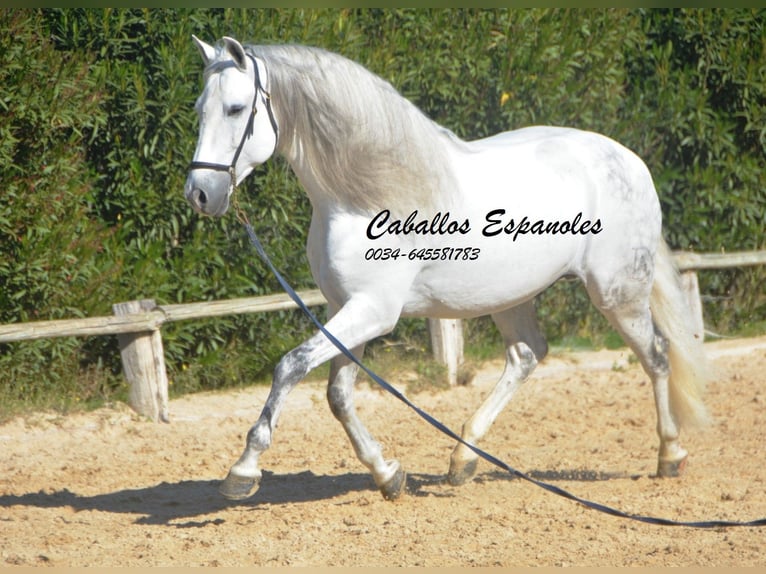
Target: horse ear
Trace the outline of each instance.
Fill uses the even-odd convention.
[[[223,40],[237,67],[242,71],[246,71],[246,62],[247,58],[243,46],[235,39],[228,37],[223,37]]]
[[[192,35],[192,38],[199,50],[205,65],[207,66],[215,57],[215,51],[213,47],[197,38],[196,36]]]

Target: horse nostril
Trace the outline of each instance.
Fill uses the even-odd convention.
[[[205,205],[207,202],[207,197],[204,191],[200,190],[198,190],[197,198],[200,205]]]

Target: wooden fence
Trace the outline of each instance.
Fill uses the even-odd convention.
[[[681,273],[681,282],[693,317],[694,332],[704,333],[704,325],[702,305],[697,273],[698,270],[722,269],[766,264],[766,251],[751,251],[749,252],[715,253],[704,253],[678,252],[674,253],[675,263]]]
[[[0,343],[46,338],[72,336],[117,335],[119,344],[124,373],[129,385],[129,403],[138,413],[157,421],[169,421],[167,388],[168,384],[160,330],[164,323],[236,314],[263,312],[297,308],[286,293],[268,296],[186,304],[156,305],[152,299],[114,304],[113,316],[43,321],[4,325],[0,326]],[[698,332],[704,332],[702,310],[696,270],[717,269],[766,264],[766,251],[697,254],[685,252],[674,253],[676,264],[681,272],[683,288],[688,298]],[[459,320],[428,319],[434,357],[447,366],[450,383],[455,384],[459,367],[463,359],[463,344],[462,325]],[[326,301],[319,290],[308,290],[298,293],[308,306],[324,305]]]

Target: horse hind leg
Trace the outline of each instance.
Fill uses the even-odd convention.
[[[406,484],[406,474],[397,460],[384,460],[381,446],[370,434],[357,416],[354,400],[354,390],[358,369],[357,365],[344,356],[339,356],[332,360],[327,391],[328,403],[333,414],[344,428],[359,460],[368,468],[384,498],[388,500],[396,500],[404,493]],[[353,350],[356,357],[361,357],[365,346],[361,346]]]
[[[633,290],[626,286],[618,304],[605,306],[601,297],[591,295],[597,305],[636,355],[640,363],[652,381],[657,417],[657,432],[660,443],[658,457],[657,475],[663,477],[679,476],[682,472],[688,455],[687,451],[681,447],[679,440],[680,426],[671,408],[670,393],[670,379],[669,342],[664,333],[659,330],[652,317],[649,299],[649,287],[639,290],[633,284]],[[626,294],[632,290],[631,296]]]
[[[547,344],[538,326],[533,301],[529,301],[521,306],[491,315],[502,335],[506,348],[506,364],[502,374],[492,391],[475,413],[463,425],[461,438],[467,443],[474,445],[486,434],[493,423],[520,387],[527,379],[538,363],[547,353]],[[464,444],[458,442],[451,455],[448,482],[454,486],[462,485],[472,479],[477,470],[478,456],[474,451]]]
[[[649,359],[653,368],[658,372],[656,376],[652,378],[657,416],[657,432],[660,442],[658,456],[657,477],[678,477],[683,473],[689,453],[680,446],[679,438],[680,432],[680,426],[670,407],[670,392],[669,385],[670,375],[669,350],[669,342],[655,325],[654,330],[654,342]]]

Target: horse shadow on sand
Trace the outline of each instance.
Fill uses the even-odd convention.
[[[369,492],[378,495],[371,477],[368,473],[347,473],[340,475],[317,475],[308,470],[296,473],[280,474],[264,471],[260,487],[254,495],[243,501],[229,501],[218,493],[219,480],[186,480],[173,483],[165,482],[143,488],[127,489],[91,496],[78,494],[65,489],[48,492],[43,491],[18,495],[12,494],[0,495],[0,509],[18,506],[41,508],[70,508],[76,512],[94,511],[140,515],[135,524],[166,525],[181,528],[201,527],[224,523],[225,519],[213,517],[216,513],[235,507],[257,509],[264,506],[323,501],[355,492]],[[445,475],[418,474],[410,473],[407,482],[407,496],[424,497],[429,496],[448,497],[459,496],[459,490],[448,486]],[[619,473],[605,473],[583,470],[569,471],[530,471],[527,476],[539,481],[595,481],[640,478]],[[515,481],[520,479],[506,472],[495,470],[478,474],[474,479],[478,484],[499,481]]]

